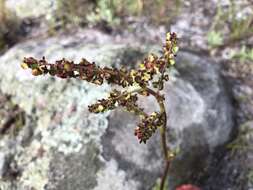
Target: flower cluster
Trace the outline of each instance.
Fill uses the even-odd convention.
[[[105,111],[114,109],[115,108],[118,106],[120,106],[124,107],[129,111],[137,112],[136,108],[138,107],[137,102],[138,99],[137,94],[132,94],[127,92],[123,92],[123,93],[115,89],[110,93],[110,95],[108,99],[104,99],[98,100],[98,102],[94,104],[89,106],[89,111],[95,113],[105,112]],[[139,111],[144,111],[140,109],[139,109]]]
[[[116,69],[118,68],[110,68],[106,67],[102,68],[98,66],[93,62],[92,63],[83,58],[79,64],[75,64],[73,61],[69,61],[65,59],[58,60],[54,64],[48,63],[44,57],[40,61],[32,57],[24,58],[22,65],[21,63],[22,68],[26,69],[28,68],[32,70],[32,74],[36,76],[41,75],[48,74],[52,76],[56,76],[62,78],[76,78],[90,82],[98,85],[102,85],[105,82],[123,87],[124,88],[132,86],[136,89],[131,91],[124,90],[122,92],[116,89],[111,92],[108,98],[99,100],[94,104],[89,106],[89,111],[95,113],[99,113],[114,109],[119,106],[123,107],[128,111],[133,112],[141,117],[141,121],[135,130],[135,134],[140,141],[145,143],[150,138],[157,128],[165,125],[165,115],[164,110],[159,113],[155,111],[153,114],[149,115],[142,110],[137,103],[138,95],[143,95],[147,96],[151,94],[157,99],[158,103],[164,100],[163,96],[159,94],[159,91],[163,89],[163,82],[169,80],[169,75],[165,71],[176,63],[174,59],[178,50],[177,41],[177,37],[175,33],[167,33],[166,38],[166,42],[163,48],[163,55],[159,57],[154,54],[149,54],[139,66],[137,69],[128,70],[124,68]]]
[[[164,123],[164,119],[163,117],[164,115],[160,113],[154,112],[152,114],[144,117],[135,129],[135,136],[140,140],[140,144],[142,142],[146,143],[147,140],[155,133],[157,128],[162,126]]]

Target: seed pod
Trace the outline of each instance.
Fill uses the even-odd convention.
[[[37,68],[32,70],[32,75],[37,76],[42,74],[42,72]]]

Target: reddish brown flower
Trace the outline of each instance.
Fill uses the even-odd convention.
[[[201,189],[193,185],[189,184],[184,184],[186,185],[182,185],[176,188],[176,190],[201,190]]]
[[[68,78],[77,78],[98,85],[102,85],[105,81],[109,84],[116,85],[123,87],[132,87],[136,88],[135,90],[125,91],[113,90],[108,98],[99,100],[96,103],[89,106],[89,111],[95,113],[101,113],[110,110],[112,110],[119,106],[124,107],[127,111],[132,112],[140,116],[141,120],[134,132],[140,143],[144,142],[145,143],[156,131],[159,127],[163,126],[166,121],[163,117],[164,113],[155,112],[149,115],[138,105],[137,101],[139,95],[146,96],[153,95],[159,103],[165,100],[158,92],[162,90],[164,81],[169,80],[169,77],[165,70],[174,64],[174,58],[178,50],[177,41],[177,37],[175,33],[168,33],[166,37],[166,42],[163,49],[163,55],[160,57],[152,53],[147,56],[137,69],[129,70],[123,67],[118,69],[118,68],[101,67],[83,58],[78,64],[64,58],[58,60],[53,63],[49,63],[43,56],[42,59],[36,59],[32,57],[24,58],[23,62],[20,66],[24,69],[31,69],[33,75],[35,76],[47,74],[58,77],[63,79]],[[150,90],[151,83],[153,88],[157,88],[157,92],[151,89]]]

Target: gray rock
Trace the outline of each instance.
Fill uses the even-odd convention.
[[[54,10],[55,11],[57,5],[57,1],[47,0],[42,1],[36,0],[31,1],[25,0],[16,1],[14,0],[7,0],[6,3],[7,8],[8,8],[14,12],[18,17],[23,18],[33,17],[46,16],[48,20],[50,16],[51,18]]]
[[[4,174],[6,170],[6,154],[2,152],[0,152],[0,176],[2,177]]]
[[[169,116],[168,125],[168,133],[173,134],[169,139],[172,147],[179,147],[180,151],[179,155],[172,165],[169,184],[174,188],[177,185],[185,182],[190,183],[196,183],[203,177],[209,174],[207,170],[213,158],[213,154],[217,147],[221,146],[229,140],[233,127],[233,113],[227,93],[217,67],[208,59],[199,57],[191,53],[181,52],[177,62],[177,69],[180,72],[165,85],[166,109]],[[131,121],[136,121],[136,118],[131,118],[124,113],[114,112],[109,118],[109,126],[103,139],[104,149],[104,156],[107,160],[116,159],[120,164],[121,169],[126,170],[129,178],[135,178],[142,182],[142,189],[151,188],[155,180],[161,173],[161,160],[159,135],[157,133],[156,137],[148,142],[147,146],[139,145],[133,137],[133,132],[136,122],[128,122]],[[152,108],[156,111],[158,107],[155,103],[154,99],[150,98],[147,102],[142,98],[141,103],[145,109]]]
[[[226,189],[235,190],[239,189],[246,190],[251,190],[253,187],[253,151],[252,147],[253,139],[253,121],[249,121],[239,126],[238,131],[237,137],[231,142],[226,146],[226,150],[227,154],[218,161],[220,162],[216,162],[212,169],[212,174],[209,178],[204,184],[203,188],[207,190],[218,189]]]
[[[77,61],[84,57],[91,61],[95,61],[102,66],[106,66],[133,63],[142,56],[145,49],[135,48],[125,45],[114,44],[110,39],[102,44],[89,44],[77,40],[73,37],[56,37],[44,40],[29,41],[16,46],[0,57],[0,90],[12,95],[12,100],[20,106],[26,113],[27,117],[36,118],[32,125],[32,132],[28,130],[31,137],[27,143],[22,143],[22,136],[28,138],[23,129],[15,139],[1,138],[0,148],[9,147],[16,147],[12,152],[17,168],[21,171],[19,176],[13,182],[22,190],[35,188],[39,190],[45,188],[49,190],[72,189],[116,190],[121,189],[151,189],[161,174],[162,160],[159,136],[158,132],[146,145],[140,145],[133,134],[133,130],[136,125],[137,118],[128,113],[119,110],[102,114],[90,114],[86,106],[105,96],[111,87],[105,84],[100,87],[78,80],[64,80],[47,77],[32,77],[30,73],[21,69],[19,65],[24,56],[33,56],[38,58],[44,55],[48,59],[52,61],[63,57]],[[182,182],[194,182],[203,176],[202,172],[207,168],[212,158],[212,154],[217,148],[228,141],[233,128],[231,105],[222,80],[217,69],[209,59],[181,51],[178,62],[178,73],[175,69],[172,79],[165,85],[166,109],[169,115],[168,127],[170,144],[171,147],[180,147],[180,152],[171,169],[170,178],[170,183],[172,187]],[[147,100],[140,99],[140,103],[147,109],[158,109],[152,97]],[[8,181],[0,183],[3,189],[10,189],[12,182]]]

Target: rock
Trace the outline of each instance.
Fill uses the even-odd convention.
[[[32,1],[24,0],[17,1],[13,0],[7,0],[6,2],[6,6],[16,14],[17,16],[21,18],[36,17],[44,16],[51,17],[54,10],[55,10],[57,3],[57,1],[50,0],[46,0],[42,1],[36,0]]]
[[[0,174],[1,178],[5,173],[6,169],[6,154],[2,152],[0,154]]]
[[[208,190],[217,189],[228,189],[233,190],[242,189],[249,190],[253,189],[253,151],[252,147],[253,139],[253,121],[249,121],[239,126],[238,131],[237,137],[231,142],[226,146],[226,152],[227,152],[225,156],[221,158],[219,162],[216,162],[212,169],[212,174],[207,181],[203,185],[204,189]]]
[[[122,58],[126,61],[132,62],[139,51],[135,50],[123,45],[117,45],[109,44],[104,46],[81,43],[79,39],[75,39],[63,37],[61,38],[53,38],[46,40],[31,41],[27,43],[20,44],[16,46],[1,57],[0,86],[3,93],[12,95],[12,101],[17,104],[24,110],[29,127],[32,127],[32,132],[28,132],[25,126],[16,137],[5,136],[0,143],[1,149],[10,149],[19,170],[22,171],[21,176],[16,179],[15,183],[21,190],[33,188],[38,189],[48,188],[49,189],[60,189],[67,184],[71,184],[65,188],[83,189],[83,187],[91,189],[96,186],[96,173],[98,173],[98,188],[103,184],[103,176],[110,177],[115,174],[121,174],[114,179],[119,180],[118,185],[112,182],[108,187],[109,189],[118,187],[134,187],[133,182],[129,185],[125,182],[124,171],[119,171],[116,162],[105,163],[101,156],[101,151],[100,137],[103,135],[108,124],[106,116],[110,113],[100,114],[89,114],[87,107],[89,104],[94,103],[96,99],[106,96],[106,92],[111,88],[106,84],[100,87],[78,80],[64,80],[47,77],[34,78],[29,71],[25,71],[20,68],[20,62],[24,56],[31,56],[40,57],[44,55],[50,60],[56,60],[63,57],[79,61],[83,56],[92,61],[97,61],[101,66],[110,65],[118,65]],[[10,189],[12,181],[0,182],[4,189]],[[21,143],[28,135],[32,140]],[[126,51],[131,51],[133,55],[127,56]],[[30,122],[29,117],[35,118],[35,122]],[[80,166],[74,164],[80,162]],[[81,180],[82,176],[88,176]],[[113,171],[109,171],[112,166]]]
[[[167,83],[164,90],[166,99],[166,107],[169,117],[167,129],[173,135],[170,139],[172,146],[180,148],[180,153],[175,161],[171,170],[169,183],[173,188],[177,185],[183,183],[195,183],[203,177],[207,173],[207,169],[213,158],[213,154],[218,147],[226,143],[230,138],[233,127],[233,121],[232,117],[233,113],[229,98],[217,68],[211,61],[186,52],[181,52],[177,61],[177,68],[179,72],[172,80]],[[141,189],[145,189],[152,186],[155,180],[161,173],[162,156],[160,153],[160,143],[158,134],[146,144],[148,146],[138,144],[133,136],[133,130],[137,123],[128,121],[136,121],[136,118],[132,118],[124,113],[118,112],[113,112],[109,118],[109,126],[103,139],[104,149],[104,157],[108,160],[115,159],[120,163],[119,167],[127,172],[128,177],[138,179],[144,184]],[[145,109],[152,108],[157,109],[154,99],[151,98],[147,101],[141,101]],[[126,127],[125,123],[128,123]]]
[[[131,189],[151,189],[160,176],[162,167],[162,157],[160,147],[159,132],[146,145],[139,144],[133,133],[137,118],[129,113],[118,110],[101,114],[92,114],[88,112],[87,105],[94,103],[96,99],[104,97],[111,88],[107,83],[100,87],[78,80],[64,80],[48,77],[32,77],[30,72],[20,69],[20,63],[24,56],[33,56],[39,58],[44,55],[50,61],[59,59],[63,57],[77,61],[84,57],[91,61],[95,61],[103,66],[126,64],[130,67],[134,67],[135,61],[139,60],[147,49],[125,45],[114,44],[110,38],[102,44],[93,44],[78,40],[74,36],[70,37],[53,37],[45,40],[38,40],[30,41],[17,45],[0,57],[0,90],[12,96],[13,102],[18,104],[25,112],[26,117],[34,118],[30,124],[30,137],[27,143],[22,143],[22,138],[27,137],[24,127],[15,138],[5,138],[0,141],[0,148],[7,147],[15,147],[12,152],[17,168],[20,172],[19,177],[14,180],[0,183],[6,190],[10,188],[13,183],[21,190],[32,189],[45,189],[49,190],[74,189],[78,190],[87,189],[102,189],[106,190]],[[169,185],[172,187],[183,182],[191,183],[196,181],[203,176],[202,172],[208,167],[216,148],[227,142],[233,129],[232,112],[231,104],[218,70],[211,60],[186,52],[180,52],[178,60],[178,72],[174,69],[174,74],[170,81],[165,85],[166,107],[169,115],[168,128],[170,134],[169,138],[171,147],[180,147],[180,152],[171,169]],[[152,97],[147,100],[141,99],[140,103],[144,104],[145,109],[158,109]]]

